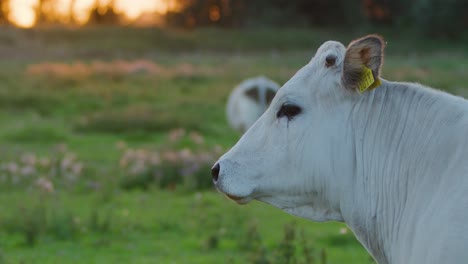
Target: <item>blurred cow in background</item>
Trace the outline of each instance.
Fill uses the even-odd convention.
[[[262,115],[269,106],[280,86],[275,82],[265,77],[261,76],[254,78],[248,79],[239,84],[231,93],[227,105],[227,116],[229,124],[232,128],[242,133],[243,133]]]

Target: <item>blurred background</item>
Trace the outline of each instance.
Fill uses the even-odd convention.
[[[0,0],[0,263],[322,263],[372,263],[371,259],[344,224],[336,223],[314,223],[291,216],[269,206],[255,202],[245,206],[238,206],[213,190],[209,170],[214,161],[241,136],[227,124],[225,111],[227,99],[232,89],[244,79],[262,75],[282,84],[309,61],[320,44],[328,40],[338,40],[346,45],[351,40],[370,33],[382,34],[387,42],[383,78],[396,81],[416,81],[462,96],[468,95],[468,0],[294,0],[109,0]]]

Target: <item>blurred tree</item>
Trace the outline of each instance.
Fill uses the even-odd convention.
[[[110,1],[108,4],[104,5],[101,4],[99,0],[95,0],[95,3],[93,8],[91,9],[89,18],[87,24],[120,24],[121,18],[121,14],[117,13],[115,7],[115,0]]]
[[[408,6],[411,2],[411,0],[403,1],[405,0],[362,0],[362,7],[364,11],[365,16],[370,22],[380,24],[393,24],[400,16],[405,15],[402,13],[402,9],[405,5]]]
[[[380,23],[409,28],[413,28],[427,35],[439,37],[448,37],[453,38],[462,35],[468,27],[468,19],[466,15],[468,12],[468,0],[362,0],[362,6],[364,10],[365,17],[373,24],[382,24]]]
[[[420,31],[430,36],[455,38],[467,33],[468,25],[468,0],[415,0],[413,6],[408,10],[411,12],[409,16],[414,22]]]
[[[330,1],[324,0],[300,0],[296,7],[296,12],[304,16],[311,25],[326,26],[340,26],[358,22],[362,20],[363,14],[360,4],[361,0],[334,0]]]
[[[253,1],[245,0],[174,0],[181,8],[177,11],[173,12],[169,12],[166,18],[169,25],[188,27],[212,25],[222,26],[257,25],[289,26],[294,25],[310,25],[329,26],[344,25],[353,21],[362,20],[363,13],[360,7],[360,0],[297,0],[293,1],[285,0],[257,0]]]
[[[35,15],[36,19],[35,20],[37,25],[47,24],[60,23],[61,23],[60,19],[60,15],[58,13],[56,9],[58,0],[38,0],[36,5],[35,8]]]
[[[10,7],[10,0],[0,0],[0,24],[7,24],[11,21],[9,21]]]
[[[70,0],[68,8],[68,22],[71,24],[76,24],[75,14],[74,12],[75,8],[76,0]]]
[[[188,28],[192,28],[196,26],[205,26],[214,25],[227,27],[238,26],[242,16],[240,11],[245,0],[174,0],[170,2],[173,8],[169,8],[170,10],[166,15],[165,20],[168,25]]]
[[[299,20],[298,15],[296,8],[296,4],[301,4],[296,1],[292,5],[290,2],[282,0],[259,0],[255,1],[241,0],[242,4],[241,9],[242,15],[242,24],[247,25],[245,26],[258,25],[262,26],[264,25],[285,26],[297,24]]]
[[[467,33],[468,23],[468,0],[159,0],[164,2],[168,11],[164,17],[165,25],[188,28],[208,26],[235,27],[246,26],[272,26],[276,27],[285,26],[350,27],[349,26],[357,27],[363,22],[371,24],[383,24],[399,28],[409,29],[414,28],[423,33],[440,37],[457,37]],[[35,11],[37,24],[76,23],[75,10],[77,0],[69,0],[68,12],[59,12],[57,8],[59,0],[36,0]],[[119,24],[124,21],[122,15],[115,10],[115,0],[105,4],[100,0],[95,0],[89,14],[88,24]],[[8,23],[10,0],[0,0],[0,23]],[[159,16],[156,12],[146,16]]]

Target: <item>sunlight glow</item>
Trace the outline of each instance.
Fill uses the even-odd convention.
[[[121,0],[116,2],[116,8],[119,12],[123,12],[128,18],[132,19],[136,18],[144,12],[157,12],[163,14],[167,12],[167,7],[163,1],[158,1],[138,0]]]
[[[90,10],[94,4],[94,0],[79,0],[75,2],[75,4],[73,10],[75,18],[76,19],[78,23],[82,24],[86,22],[88,18]],[[70,3],[71,0],[66,1]]]
[[[168,6],[171,1],[163,0],[156,1],[140,0],[115,0],[115,8],[117,12],[125,15],[128,19],[133,20],[145,13],[151,13],[156,12],[162,14],[166,13],[168,10]],[[56,12],[65,22],[69,22],[69,11],[73,9],[73,16],[77,23],[82,24],[86,22],[88,18],[90,10],[93,8],[96,2],[95,0],[56,0]],[[37,6],[38,0],[11,0],[10,5],[11,9],[10,18],[12,22],[21,27],[30,27],[34,26],[35,20],[35,7]],[[100,5],[105,5],[112,0],[99,0]]]
[[[18,26],[23,27],[30,27],[34,25],[35,19],[34,6],[36,2],[35,0],[14,0],[16,1],[11,1],[10,6],[11,4],[11,10],[10,19],[15,22]]]

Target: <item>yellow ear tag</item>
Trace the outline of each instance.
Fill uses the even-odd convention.
[[[371,69],[365,66],[363,66],[363,71],[361,76],[361,80],[359,84],[359,89],[360,93],[362,93],[367,90],[372,90],[381,85],[380,78],[374,79],[374,77]]]

